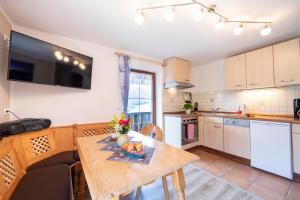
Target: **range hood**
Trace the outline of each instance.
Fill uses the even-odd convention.
[[[164,84],[164,88],[167,89],[171,88],[182,89],[186,89],[194,87],[194,85],[190,83],[181,82],[173,81],[169,81],[171,82],[167,82]]]
[[[165,89],[172,88],[181,89],[185,89],[194,87],[194,85],[190,83],[190,61],[181,58],[175,57],[170,57],[172,58],[165,59],[164,62],[164,87]]]

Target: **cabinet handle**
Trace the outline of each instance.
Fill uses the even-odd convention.
[[[281,80],[280,82],[286,83],[289,82],[293,82],[294,80],[295,79],[292,79],[288,80]]]
[[[191,80],[187,79],[186,78],[185,82],[189,82]]]
[[[259,83],[251,83],[248,85],[253,86],[259,85]]]
[[[238,84],[236,85],[234,86],[236,87],[242,87],[242,84]]]
[[[213,127],[218,128],[222,128],[222,127],[214,125],[216,126]]]

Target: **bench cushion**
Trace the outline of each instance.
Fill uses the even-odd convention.
[[[59,165],[53,165],[48,167],[44,167],[39,169],[33,170],[25,174],[23,178],[20,181],[10,199],[13,200],[72,200],[71,188],[70,173],[68,165],[61,164]]]
[[[79,157],[77,151],[65,151],[51,156],[38,162],[33,164],[26,169],[28,171],[29,171],[40,168],[49,166],[58,164],[62,164],[71,165],[78,161],[79,161]]]

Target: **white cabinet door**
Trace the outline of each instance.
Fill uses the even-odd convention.
[[[224,129],[224,151],[227,153],[238,156],[243,158],[250,159],[250,133],[249,128],[240,127],[234,126],[226,126],[225,124]]]
[[[243,54],[235,56],[225,59],[224,74],[224,84],[225,90],[237,90],[246,89],[246,59],[245,54]]]
[[[171,81],[184,82],[188,83],[190,82],[189,78],[190,74],[190,62],[186,60],[180,58],[172,57],[173,58],[166,59],[165,62],[166,66],[164,68],[164,81],[167,82]]]
[[[204,121],[203,117],[204,118],[203,116],[199,116],[198,119],[198,129],[199,139],[199,143],[200,145],[204,145]]]
[[[271,46],[253,51],[246,53],[246,68],[247,84],[247,88],[250,89],[259,88],[274,87],[274,80],[273,59],[273,50],[272,46]]]
[[[300,84],[300,45],[299,38],[285,42],[273,45],[274,51],[274,68],[275,82],[275,86],[282,86],[289,85]]]
[[[294,173],[300,174],[300,125],[298,124],[294,124],[292,125],[292,129],[293,135],[292,133],[293,147],[293,163]]]
[[[224,149],[223,144],[223,124],[218,123],[204,122],[204,146],[221,151],[225,150]]]

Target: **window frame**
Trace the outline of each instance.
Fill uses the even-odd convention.
[[[130,69],[130,72],[132,72],[144,74],[151,75],[152,79],[152,122],[155,126],[156,124],[156,74],[152,72],[142,70],[134,69]]]

